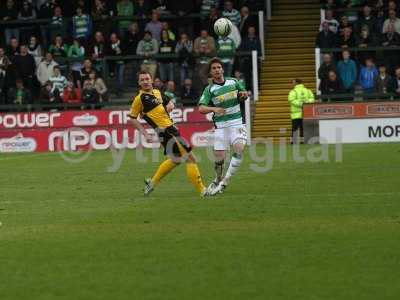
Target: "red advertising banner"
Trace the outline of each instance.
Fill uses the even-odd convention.
[[[134,149],[138,147],[152,148],[160,146],[158,142],[147,143],[129,123],[128,110],[96,110],[94,111],[37,112],[31,113],[6,113],[0,114],[0,152],[34,152],[92,150],[119,149]],[[190,143],[195,146],[209,146],[212,134],[213,126],[210,115],[204,115],[199,113],[197,108],[174,109],[171,115],[180,130],[182,136]],[[148,132],[155,132],[150,127]]]
[[[323,103],[305,104],[303,108],[303,118],[312,120],[333,119],[346,119],[365,118],[388,117],[400,117],[400,102],[367,102],[363,103],[337,103],[333,104]]]

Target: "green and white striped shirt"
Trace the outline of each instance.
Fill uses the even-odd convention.
[[[232,11],[223,10],[222,15],[224,17],[230,20],[234,25],[239,26],[241,20],[241,16],[239,11],[235,9],[230,10]]]
[[[224,128],[243,124],[242,115],[240,107],[240,101],[237,94],[241,91],[245,91],[244,85],[234,78],[227,77],[223,84],[212,83],[205,88],[198,104],[201,105],[225,108],[226,112],[223,116],[214,115],[213,119],[215,124],[216,128]]]

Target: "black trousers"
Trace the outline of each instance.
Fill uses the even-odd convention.
[[[303,119],[292,119],[292,136],[293,134],[293,133],[299,129],[300,129],[300,137],[304,137],[303,130]]]

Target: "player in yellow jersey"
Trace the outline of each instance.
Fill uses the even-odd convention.
[[[143,118],[148,124],[154,128],[157,133],[164,150],[164,154],[168,157],[159,167],[153,177],[145,180],[144,195],[150,194],[163,178],[182,162],[186,162],[187,175],[191,182],[202,196],[210,196],[211,194],[207,189],[203,183],[200,172],[190,146],[180,135],[179,130],[175,127],[173,122],[168,113],[174,108],[173,102],[158,90],[153,88],[153,80],[150,74],[145,71],[141,71],[138,76],[138,81],[140,88],[139,94],[135,97],[131,108],[130,115],[133,125],[144,137],[149,142],[153,139],[143,127],[138,120],[139,117]]]

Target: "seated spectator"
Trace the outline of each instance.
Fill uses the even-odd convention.
[[[5,5],[1,7],[1,11],[2,21],[12,21],[17,20],[18,14],[18,8],[16,2],[12,0],[6,0]],[[20,35],[19,28],[18,30],[18,25],[14,25],[8,24],[4,31],[5,37],[5,43],[8,44],[12,38],[14,38],[18,41],[19,41]]]
[[[325,13],[325,18],[322,20],[320,28],[320,31],[323,30],[323,23],[327,23],[329,27],[329,30],[335,34],[338,32],[339,24],[339,22],[335,19],[333,17],[333,11],[331,10],[326,10]]]
[[[399,15],[400,11],[400,7],[397,6],[399,5],[397,5],[395,0],[390,0],[388,1],[387,2],[386,12],[386,16],[389,16],[390,9],[391,10],[395,11],[396,15]],[[385,3],[382,4],[385,5]]]
[[[157,10],[153,10],[151,16],[151,21],[147,23],[145,27],[145,31],[151,32],[152,37],[157,41],[159,42],[161,38],[162,23],[159,20],[159,13]]]
[[[395,47],[399,47],[400,45],[400,34],[396,32],[393,24],[389,24],[387,29],[388,31],[383,35],[382,42],[382,46],[389,49],[384,51],[384,59],[385,65],[387,65],[389,69],[389,73],[393,74],[394,70],[394,67],[398,65],[400,60],[399,59],[399,55],[398,50],[389,50],[390,48]]]
[[[116,95],[120,97],[123,91],[124,79],[125,64],[124,60],[120,59],[116,59],[118,60],[113,60],[109,61],[110,74],[111,73],[116,75],[117,82],[117,86]],[[119,37],[116,33],[112,33],[110,37],[110,43],[111,41],[110,50],[110,56],[123,56],[125,47]]]
[[[90,80],[85,80],[83,84],[82,97],[82,102],[85,104],[91,105],[99,103],[99,95],[96,90],[95,87]]]
[[[389,30],[389,26],[390,24],[394,26],[395,33],[396,32],[400,34],[400,20],[398,17],[397,19],[396,11],[392,9],[390,10],[389,11],[389,18],[384,21],[383,28],[382,32],[385,34]]]
[[[339,47],[344,48],[348,48],[355,47],[356,45],[355,39],[351,28],[350,27],[346,27],[343,32],[343,35],[339,37],[339,41],[338,43]]]
[[[137,55],[143,56],[145,57],[140,67],[142,71],[146,71],[150,73],[152,77],[153,78],[154,78],[157,70],[157,62],[152,57],[157,54],[159,50],[159,46],[157,40],[153,38],[152,39],[152,34],[150,31],[146,31],[144,35],[144,37],[139,43],[137,49]]]
[[[119,17],[123,17],[132,18],[134,15],[134,7],[132,2],[128,0],[119,0],[117,4],[117,14]],[[118,25],[119,35],[123,38],[131,22],[131,21],[127,19],[128,20],[122,20],[118,22]]]
[[[241,20],[239,24],[238,28],[242,37],[244,38],[248,33],[248,28],[251,27],[257,28],[257,26],[258,22],[257,22],[256,18],[251,15],[250,14],[249,8],[246,6],[242,6],[242,7],[240,10]]]
[[[108,102],[109,100],[108,90],[106,85],[102,78],[98,77],[96,72],[93,70],[89,75],[89,79],[91,82],[91,83],[95,88],[99,96],[99,102]]]
[[[49,41],[53,41],[58,35],[62,37],[68,36],[67,35],[67,21],[63,15],[62,7],[58,6],[57,5],[54,9],[54,13],[53,16],[50,16],[51,20],[49,24],[48,25],[49,37]]]
[[[317,48],[325,49],[330,48],[335,48],[337,45],[337,38],[335,34],[331,31],[329,29],[329,25],[327,22],[323,22],[322,25],[322,31],[320,31],[317,35],[315,44]]]
[[[174,81],[168,81],[166,85],[166,88],[164,93],[167,97],[173,101],[176,106],[178,101],[177,100],[178,98],[176,94],[176,86]]]
[[[169,81],[174,80],[174,62],[173,64],[174,59],[171,57],[161,57],[158,59],[159,63],[159,69],[160,77],[162,81]],[[168,30],[163,29],[161,33],[161,39],[159,47],[159,54],[162,56],[168,56],[175,54],[175,41],[171,40],[169,35]]]
[[[28,53],[32,55],[34,58],[37,67],[43,58],[43,53],[42,48],[38,41],[36,37],[32,35],[30,38],[28,46]]]
[[[362,30],[366,29],[364,28],[366,27],[371,36],[376,37],[374,36],[378,33],[377,22],[376,18],[371,14],[372,10],[370,6],[366,4],[363,8],[362,16],[360,17],[356,23],[355,29],[355,33],[359,35],[361,34]]]
[[[395,71],[395,77],[393,83],[393,87],[396,99],[400,99],[400,67],[397,67]]]
[[[327,98],[323,97],[323,101],[329,99],[334,100],[338,100],[343,96],[341,96],[337,94],[342,94],[344,92],[344,88],[342,83],[340,79],[337,76],[336,72],[332,70],[330,71],[329,71],[327,80],[321,82],[321,84],[319,88],[321,92],[322,95],[334,95],[331,97]]]
[[[378,75],[378,71],[375,66],[373,60],[369,58],[370,59],[366,59],[365,64],[365,66],[362,66],[360,72],[359,79],[359,83],[362,88],[364,93],[370,93],[374,92],[375,88],[375,79]]]
[[[66,87],[65,88],[63,94],[63,102],[69,104],[80,104],[81,102],[81,91],[80,87],[75,87],[74,82],[71,80],[69,80]]]
[[[337,67],[338,74],[341,79],[346,93],[352,93],[354,89],[354,87],[357,77],[357,67],[355,61],[350,58],[350,53],[347,49],[342,52],[342,56],[343,60],[339,61]]]
[[[71,66],[73,80],[75,85],[80,87],[80,78],[81,70],[83,66],[83,63],[85,55],[85,49],[81,44],[79,40],[80,39],[73,39],[73,44],[69,47],[68,52],[68,57],[70,58],[74,58],[74,61]]]
[[[60,95],[60,97],[63,97],[64,90],[66,87],[68,82],[66,78],[61,73],[60,68],[59,66],[55,66],[53,70],[54,75],[49,78],[49,82],[51,82],[52,86],[52,91],[55,95],[56,93]]]
[[[54,85],[49,81],[48,80],[45,84],[45,85],[42,86],[40,94],[40,102],[43,104],[51,104],[62,103],[61,98],[58,90],[53,90],[52,86]]]
[[[14,104],[19,105],[32,104],[33,102],[31,91],[27,88],[25,88],[24,83],[22,79],[17,79],[15,83],[15,88],[13,87],[8,90],[8,93],[7,98],[8,104]]]
[[[326,82],[329,78],[329,72],[331,72],[332,71],[336,73],[336,67],[334,63],[333,64],[332,55],[327,53],[325,54],[323,54],[322,59],[323,61],[318,70],[318,77],[321,81],[321,86],[324,86]]]
[[[184,80],[184,83],[181,89],[180,97],[181,97],[183,105],[186,106],[196,105],[198,101],[198,95],[193,86],[192,80],[188,78]]]
[[[37,17],[35,9],[33,7],[29,1],[25,0],[24,2],[23,0],[22,6],[19,11],[18,18],[18,20],[22,21],[26,21],[35,20]],[[20,34],[20,40],[24,43],[29,43],[29,37],[34,34],[35,28],[35,26],[29,25],[24,25],[20,24],[19,26]]]
[[[192,78],[193,74],[192,73],[192,68],[194,64],[194,58],[192,53],[193,49],[193,43],[185,32],[180,35],[180,39],[177,44],[175,50],[179,57],[178,60],[179,65],[180,63],[180,77],[182,85],[185,79],[186,78]]]
[[[392,93],[393,91],[393,79],[387,72],[386,67],[385,65],[381,65],[380,67],[379,65],[379,74],[375,79],[375,92],[378,93],[385,94]]]
[[[73,17],[72,20],[73,29],[72,27],[72,35],[74,39],[90,40],[89,39],[92,33],[92,20],[90,15],[86,14],[83,13],[83,8],[79,5],[76,9],[76,13]]]
[[[235,9],[233,5],[233,2],[229,0],[226,0],[224,3],[224,9],[222,12],[222,16],[230,20],[235,26],[239,26],[241,20],[241,16],[238,10]]]
[[[224,71],[224,75],[228,77],[232,75],[234,59],[236,52],[236,46],[233,40],[228,37],[220,37],[217,42],[217,55],[221,60],[223,64]]]
[[[37,69],[36,74],[38,80],[42,88],[49,80],[49,78],[53,76],[53,73],[54,67],[58,65],[58,63],[54,61],[52,54],[48,52],[45,56],[45,59],[41,62],[40,63]]]

